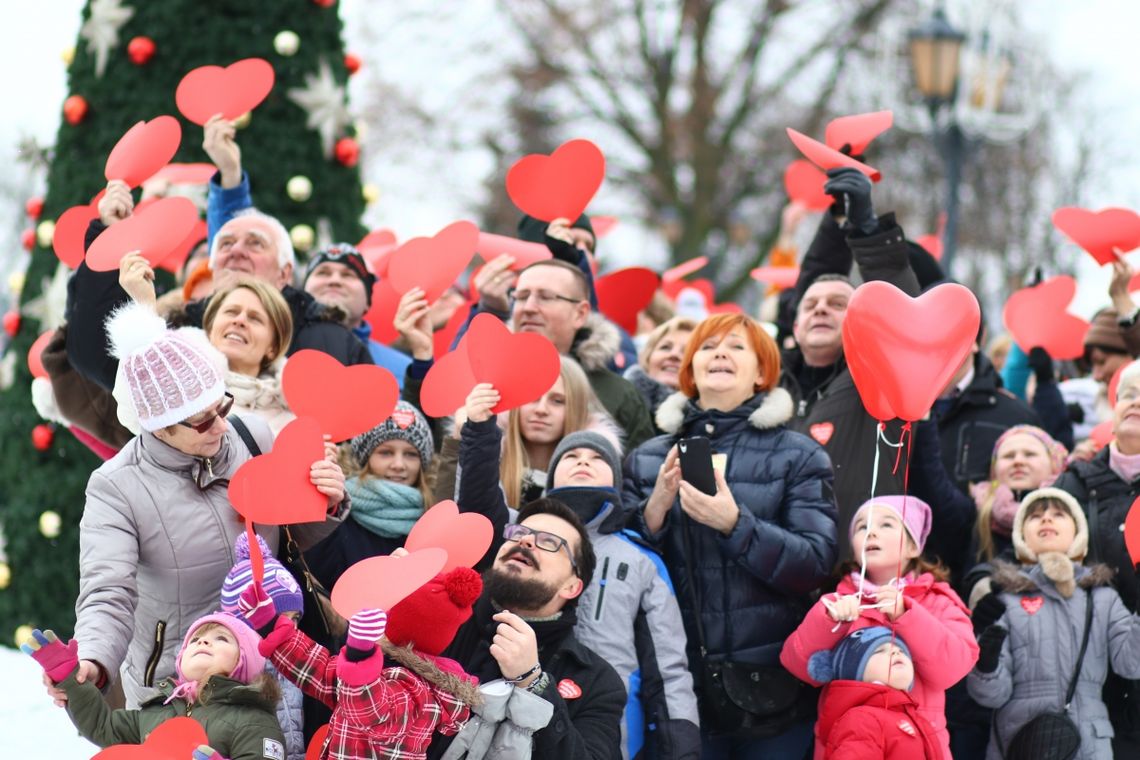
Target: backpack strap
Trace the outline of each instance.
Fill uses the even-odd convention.
[[[236,415],[229,417],[230,423],[241,438],[252,455],[256,457],[261,455],[262,451],[244,422]]]

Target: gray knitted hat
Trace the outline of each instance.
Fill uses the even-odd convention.
[[[390,417],[379,425],[351,440],[351,446],[354,457],[361,467],[365,467],[374,450],[383,442],[394,439],[403,440],[417,448],[421,458],[421,467],[425,470],[430,465],[434,448],[433,440],[430,428],[425,418],[414,406],[401,399],[397,404]]]
[[[556,448],[548,466],[547,490],[554,489],[554,474],[560,460],[568,451],[579,448],[588,448],[600,454],[609,466],[613,474],[614,488],[620,494],[622,490],[622,465],[620,457],[613,445],[606,437],[597,432],[589,430],[584,430],[565,435]]]

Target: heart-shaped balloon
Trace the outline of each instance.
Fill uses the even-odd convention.
[[[124,744],[107,747],[93,756],[92,760],[187,760],[198,746],[209,743],[205,728],[193,718],[180,716],[165,720],[152,731],[141,744]]]
[[[670,282],[681,279],[700,270],[708,264],[709,260],[707,256],[697,256],[668,269],[661,276],[661,282]]]
[[[1126,208],[1107,208],[1096,212],[1076,207],[1062,207],[1053,212],[1052,219],[1054,226],[1092,256],[1101,265],[1112,263],[1117,257],[1116,252],[1126,253],[1140,247],[1140,215]]]
[[[317,419],[322,432],[338,443],[364,433],[380,424],[390,416],[399,398],[398,383],[390,371],[380,366],[370,365],[345,366],[324,351],[305,349],[291,355],[282,373],[281,386],[289,407],[296,415]]]
[[[186,119],[198,125],[204,125],[214,115],[220,113],[225,120],[233,120],[252,110],[266,98],[274,85],[275,77],[273,68],[266,60],[258,58],[247,58],[224,67],[209,65],[196,68],[187,73],[178,84],[175,94],[177,107]]]
[[[538,261],[552,259],[551,250],[543,244],[495,234],[480,232],[476,247],[476,251],[484,262],[489,262],[504,254],[512,256],[515,260],[510,268],[516,272]]]
[[[433,356],[443,356],[448,352],[459,330],[467,322],[472,306],[471,302],[466,302],[455,310],[444,326],[433,334]]]
[[[836,150],[841,150],[845,145],[849,147],[849,155],[863,155],[869,143],[876,137],[891,127],[893,123],[893,113],[888,110],[838,117],[829,123],[825,131],[825,144]]]
[[[550,155],[530,154],[517,161],[508,171],[506,178],[507,194],[521,211],[539,220],[550,222],[557,218],[565,218],[573,222],[583,213],[601,185],[605,175],[605,159],[599,148],[588,140],[578,139],[564,143]]]
[[[144,208],[140,205],[130,217],[113,225],[97,237],[87,251],[86,262],[93,271],[111,271],[117,269],[122,256],[133,251],[139,251],[152,266],[156,266],[187,240],[199,220],[197,208],[187,197],[162,197]]]
[[[787,135],[806,158],[818,167],[826,171],[834,168],[847,167],[858,169],[874,182],[878,182],[881,178],[881,173],[877,170],[850,157],[791,128],[786,128]]]
[[[66,210],[56,221],[52,241],[53,249],[58,259],[71,269],[75,269],[83,262],[85,254],[85,235],[90,222],[100,216],[96,204],[74,206]]]
[[[335,610],[346,620],[362,609],[380,609],[388,611],[397,603],[421,587],[437,575],[447,562],[447,552],[441,548],[424,548],[400,557],[384,556],[374,556],[355,563],[342,574],[333,587],[330,599]]]
[[[809,161],[802,159],[798,159],[789,163],[784,174],[784,186],[789,199],[800,204],[813,211],[820,211],[828,209],[835,199],[823,191],[823,187],[827,180],[826,174]]]
[[[643,267],[630,267],[607,274],[595,281],[595,289],[598,301],[598,308],[604,315],[631,335],[636,334],[638,313],[648,306],[659,286],[660,279],[654,271]]]
[[[109,155],[105,167],[105,176],[108,181],[121,180],[132,188],[137,187],[161,170],[173,157],[177,151],[181,140],[181,126],[173,116],[161,115],[149,121],[140,121],[130,128],[118,141]]]
[[[911,422],[923,418],[975,343],[980,322],[980,307],[972,292],[958,284],[941,284],[913,299],[894,286],[880,280],[862,284],[851,297],[843,326],[845,358],[855,357],[875,379],[878,390],[897,416]],[[867,400],[857,375],[852,373],[866,406]]]
[[[476,383],[466,351],[470,329],[454,350],[441,356],[429,370],[422,383],[420,399],[423,411],[429,416],[439,418],[451,416],[466,403],[466,399]]]
[[[432,237],[417,237],[406,242],[388,256],[387,279],[394,291],[402,295],[415,286],[423,289],[428,303],[434,303],[452,285],[466,269],[474,255],[479,234],[478,228],[469,221],[458,221],[449,225]]]
[[[753,269],[750,274],[752,278],[758,281],[780,289],[785,289],[793,287],[799,278],[800,266],[762,266]]]
[[[399,334],[394,325],[394,320],[397,313],[401,295],[394,290],[388,280],[381,278],[376,281],[373,286],[371,305],[363,318],[371,327],[372,331],[370,339],[388,346],[398,338]]]
[[[174,185],[195,185],[206,184],[218,170],[212,163],[169,163],[155,174],[152,179],[159,180],[164,180]]]
[[[285,426],[275,440],[273,450],[252,458],[241,465],[231,478],[228,489],[228,496],[236,511],[253,522],[270,525],[282,525],[323,521],[328,508],[328,498],[316,489],[310,479],[310,469],[314,463],[324,458],[325,454],[320,425],[315,418],[298,417]]]
[[[446,573],[457,567],[473,567],[484,556],[493,539],[493,526],[488,518],[478,513],[460,513],[458,505],[453,500],[444,500],[428,509],[415,523],[405,542],[405,548],[411,552],[432,547],[444,549],[448,556],[446,563],[440,572]]]
[[[561,366],[560,354],[547,337],[536,333],[511,333],[503,323],[492,315],[483,313],[474,317],[466,336],[468,360],[476,383],[489,383],[500,393],[500,402],[491,410],[497,414],[537,400],[553,386],[559,377]]]
[[[1075,359],[1084,353],[1083,341],[1090,323],[1066,311],[1075,296],[1077,285],[1075,280],[1068,276],[1056,276],[1036,286],[1020,289],[1010,296],[1003,309],[1003,318],[1005,325],[1021,349],[1027,353],[1034,347],[1042,347],[1056,360]]]
[[[866,359],[857,352],[845,353],[846,363],[865,409],[874,419],[884,422],[894,419],[898,416],[894,411],[879,385],[878,378],[868,365]],[[841,329],[842,338],[844,347],[852,343],[850,336],[850,330],[845,320]]]

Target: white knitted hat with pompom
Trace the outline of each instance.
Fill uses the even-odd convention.
[[[164,320],[148,307],[133,303],[117,310],[107,321],[107,331],[112,353],[119,361],[115,395],[120,405],[120,418],[129,429],[155,431],[189,418],[215,406],[225,394],[225,357],[209,343],[203,331],[196,328],[168,329]],[[128,425],[131,416],[137,419],[137,426]]]

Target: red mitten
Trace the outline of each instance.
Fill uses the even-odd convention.
[[[66,645],[57,638],[53,631],[49,630],[45,632],[35,628],[32,640],[21,645],[21,650],[32,657],[39,663],[54,684],[64,680],[73,671],[78,667],[79,661],[77,654],[77,641],[73,639]]]

